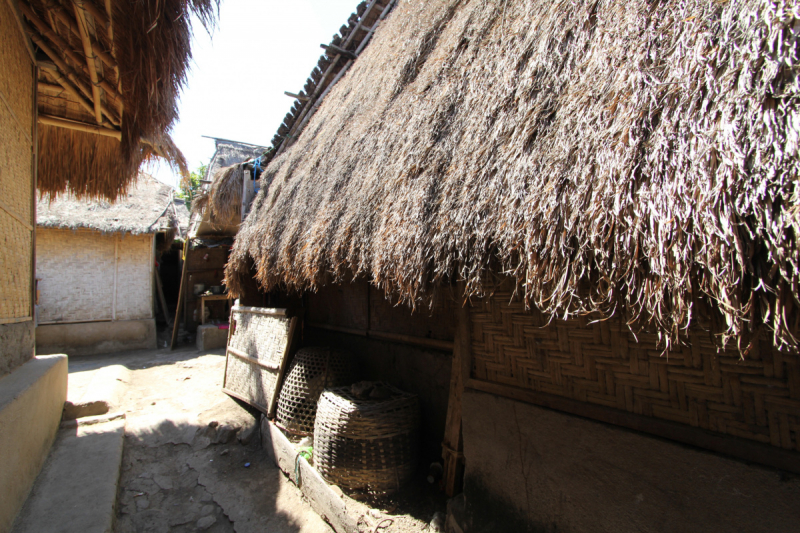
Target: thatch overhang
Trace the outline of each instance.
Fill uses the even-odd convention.
[[[142,162],[154,157],[163,157],[177,170],[188,176],[185,159],[168,134],[177,116],[177,98],[184,84],[190,60],[191,20],[195,14],[206,27],[213,23],[219,0],[18,0],[20,24],[31,40],[38,68],[37,92],[38,110],[38,189],[48,195],[70,192],[73,196],[113,199],[131,185]]]
[[[180,226],[182,205],[175,201],[173,189],[146,174],[140,174],[135,183],[113,203],[105,200],[79,198],[69,194],[59,195],[53,198],[43,197],[38,200],[37,211],[37,227],[44,228],[78,230],[93,230],[108,234],[112,233],[147,234],[166,232],[171,237],[185,231]]]
[[[359,275],[416,306],[436,283],[464,279],[470,296],[490,290],[493,272],[514,277],[527,303],[558,319],[585,314],[600,318],[623,312],[632,326],[656,329],[670,346],[698,318],[726,341],[733,337],[745,351],[747,342],[766,327],[779,347],[797,348],[800,214],[798,141],[800,137],[800,9],[796,4],[763,0],[617,1],[552,2],[539,0],[415,2],[400,0],[354,65],[328,95],[295,143],[272,161],[262,179],[272,184],[259,194],[237,237],[225,280],[235,295],[253,267],[264,289],[312,290],[324,282]]]

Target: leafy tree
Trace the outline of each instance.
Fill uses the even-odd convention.
[[[188,181],[181,181],[180,190],[177,194],[178,198],[183,199],[185,202],[187,207],[191,212],[191,207],[192,201],[195,195],[200,188],[201,184],[201,180],[205,177],[208,164],[200,164],[197,169],[191,172]]]

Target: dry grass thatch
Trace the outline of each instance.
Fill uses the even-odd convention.
[[[180,223],[178,210],[174,205],[174,192],[171,187],[159,182],[151,176],[141,173],[135,183],[125,194],[120,196],[112,203],[105,200],[92,200],[79,198],[74,195],[62,195],[39,198],[37,206],[37,226],[41,228],[72,229],[89,229],[107,233],[150,234],[160,232],[167,232],[170,241],[177,232]]]
[[[111,0],[111,30],[90,13],[105,13],[105,2],[81,4],[86,10],[88,29],[96,46],[108,57],[113,54],[114,68],[98,69],[99,82],[121,94],[121,113],[109,97],[108,89],[102,93],[102,104],[114,114],[121,114],[121,140],[49,126],[40,126],[39,147],[39,188],[43,193],[56,194],[67,192],[82,197],[114,199],[132,184],[142,162],[157,155],[166,159],[177,170],[188,176],[185,159],[168,135],[178,114],[177,99],[184,84],[191,56],[192,15],[196,15],[207,29],[213,23],[219,0]],[[26,16],[37,29],[48,23],[52,27],[37,38],[48,45],[46,54],[58,64],[66,64],[72,75],[88,83],[86,67],[73,59],[84,57],[74,25],[82,26],[84,22],[73,20],[68,24],[76,9],[72,3],[47,0],[23,0]],[[40,72],[40,113],[91,123],[94,118],[78,105],[73,96],[53,93],[54,79],[51,71]],[[58,42],[64,41],[70,50],[59,49]]]
[[[623,312],[632,326],[658,329],[669,347],[698,315],[706,314],[723,342],[732,337],[743,344],[764,326],[772,331],[776,346],[797,348],[800,214],[798,140],[800,133],[800,4],[765,0],[565,1],[521,0],[416,2],[401,0],[346,77],[333,89],[294,146],[272,162],[262,178],[272,186],[261,192],[237,239],[225,282],[238,293],[252,259],[264,288],[314,289],[327,275],[339,280],[355,273],[415,304],[430,286],[443,280],[466,279],[470,295],[484,291],[487,273],[498,270],[515,277],[527,303],[555,317]]]
[[[211,221],[215,223],[223,223],[238,224],[241,219],[242,187],[243,164],[240,163],[220,169],[215,175],[210,189],[208,203]]]

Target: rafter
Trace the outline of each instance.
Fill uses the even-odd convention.
[[[81,31],[76,23],[76,19],[70,16],[65,9],[57,5],[55,5],[49,8],[54,15],[77,37],[82,40]],[[90,40],[90,44],[93,54],[101,59],[105,64],[113,69],[118,70],[116,62],[109,54],[105,52],[100,44]]]
[[[101,97],[101,90],[99,86],[99,80],[96,63],[97,57],[92,49],[83,3],[81,0],[73,0],[73,6],[83,46],[90,78],[92,83],[92,91],[93,95],[95,119],[98,124],[102,124]]]
[[[34,26],[40,35],[50,41],[55,47],[63,52],[67,59],[73,62],[82,71],[88,75],[87,68],[84,60],[73,51],[71,46],[61,37],[56,33],[52,27],[38,17],[28,5],[21,3],[20,8],[24,15]],[[121,117],[122,110],[122,101],[121,97],[115,89],[105,80],[101,78],[100,86],[106,93],[117,109]]]

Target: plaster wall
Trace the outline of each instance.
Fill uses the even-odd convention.
[[[157,347],[155,318],[137,320],[93,322],[66,324],[39,325],[36,332],[36,349],[38,354],[66,353],[72,356],[81,355],[91,355],[141,349],[152,349]]]
[[[796,530],[800,513],[800,479],[772,470],[748,464],[657,438],[504,398],[468,389],[464,393],[463,427],[466,467],[464,489],[464,515],[459,518],[465,532],[556,532],[579,531],[648,532],[676,531],[705,533],[721,531],[775,532]]]
[[[46,458],[57,432],[67,391],[67,358],[63,354],[33,358],[0,380],[0,469],[0,532],[8,531],[16,515],[22,507]]]

